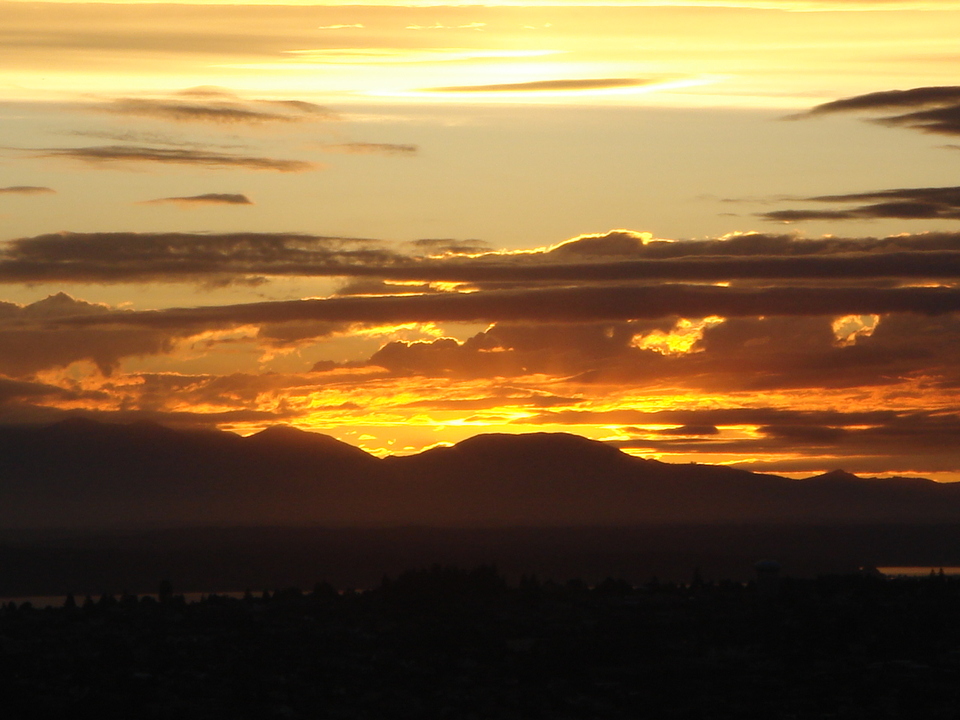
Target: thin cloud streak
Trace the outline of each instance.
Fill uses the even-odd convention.
[[[912,109],[911,112],[892,114],[870,119],[871,122],[894,127],[903,127],[933,134],[960,135],[960,86],[936,86],[899,90],[883,91],[840,99],[819,105],[800,115],[790,116],[795,119],[844,112],[871,112]]]
[[[447,93],[530,92],[570,92],[639,87],[652,84],[658,81],[648,79],[626,78],[598,78],[594,79],[565,79],[512,83],[439,87],[426,89],[427,92]]]
[[[324,152],[350,154],[404,155],[409,156],[417,154],[419,150],[418,145],[408,144],[380,143],[353,142],[353,143],[330,144],[319,146]]]
[[[960,187],[939,187],[935,188],[903,188],[870,192],[820,196],[804,198],[807,202],[834,202],[849,203],[875,200],[880,201],[846,210],[785,210],[762,213],[757,216],[773,221],[789,222],[807,220],[856,220],[889,218],[904,219],[960,219]]]
[[[336,113],[319,105],[302,101],[268,101],[252,102],[245,105],[238,101],[223,101],[202,103],[142,98],[118,98],[109,103],[95,106],[97,110],[114,114],[153,118],[176,122],[209,122],[225,124],[253,124],[275,122],[285,123],[302,122],[308,120],[334,120],[339,118]],[[256,108],[257,104],[279,109],[286,112],[271,112]],[[225,95],[218,92],[207,92],[200,97]]]
[[[21,194],[26,195],[49,194],[53,194],[57,192],[51,188],[42,186],[10,186],[6,187],[0,187],[0,194]]]
[[[246,195],[240,194],[218,193],[207,193],[194,196],[185,196],[161,198],[152,200],[144,201],[143,204],[166,204],[168,203],[186,205],[252,205],[253,203]]]
[[[93,164],[150,163],[187,165],[216,168],[228,168],[285,172],[303,172],[318,169],[319,165],[309,162],[232,154],[202,150],[161,148],[145,146],[97,146],[74,148],[46,148],[37,150],[33,157],[49,159],[71,159]]]
[[[960,86],[936,86],[916,88],[905,90],[893,90],[870,93],[832,101],[815,106],[806,114],[815,115],[839,112],[870,110],[884,110],[898,108],[911,108],[939,106],[960,102]]]

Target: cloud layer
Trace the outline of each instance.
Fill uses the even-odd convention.
[[[582,236],[555,246],[517,253],[488,251],[482,244],[433,239],[404,244],[368,239],[277,233],[192,234],[188,233],[58,233],[14,240],[0,246],[0,282],[64,282],[211,281],[245,281],[266,277],[302,276],[356,278],[410,282],[466,283],[493,289],[507,285],[575,285],[673,282],[776,281],[838,283],[944,280],[960,277],[960,233],[929,233],[883,237],[807,239],[786,235],[746,234],[714,239],[677,242],[654,240],[641,232],[613,231],[604,234]],[[223,202],[224,195],[193,196]],[[851,202],[877,195],[854,195]]]
[[[144,163],[186,165],[198,167],[277,171],[282,172],[302,172],[317,169],[317,165],[311,162],[244,155],[197,149],[126,145],[44,148],[33,151],[33,157],[77,160],[96,165]]]
[[[791,222],[806,220],[858,220],[887,218],[906,219],[929,219],[955,220],[960,219],[960,187],[939,187],[935,188],[903,188],[862,193],[817,196],[803,199],[810,202],[833,203],[869,203],[848,209],[808,210],[786,210],[763,213],[759,216],[772,221]]]
[[[220,193],[207,193],[193,196],[177,196],[145,201],[148,204],[158,204],[169,203],[187,205],[252,205],[253,203],[247,196],[242,194]]]
[[[927,133],[950,135],[960,135],[960,86],[938,86],[876,92],[842,99],[818,105],[806,114],[813,116],[849,112],[885,113],[871,119],[872,122],[893,127],[903,127]]]
[[[332,110],[316,104],[302,101],[244,100],[231,93],[215,88],[194,88],[182,92],[170,98],[117,98],[107,103],[94,106],[97,110],[114,114],[152,118],[175,122],[202,122],[226,124],[246,124],[303,122],[309,120],[336,120],[340,117]]]

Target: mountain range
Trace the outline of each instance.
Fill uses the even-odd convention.
[[[379,458],[325,435],[278,426],[248,437],[220,431],[177,430],[150,423],[115,425],[74,418],[46,427],[16,426],[0,428],[0,528],[153,528],[194,526],[483,527],[555,527],[660,524],[803,523],[960,523],[960,486],[913,478],[862,478],[839,471],[800,480],[718,466],[692,464],[676,465],[630,456],[609,445],[571,434],[479,435],[449,447],[437,447],[416,455]]]

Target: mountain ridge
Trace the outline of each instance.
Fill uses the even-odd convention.
[[[613,446],[569,433],[481,434],[451,446],[436,447],[415,455],[380,458],[326,435],[278,425],[248,437],[213,430],[179,430],[152,423],[106,424],[84,419],[69,419],[51,426],[0,426],[0,528],[65,527],[228,525],[428,526],[447,527],[560,526],[761,522],[960,522],[960,492],[951,486],[914,478],[869,479],[836,470],[801,481],[722,466],[695,464],[676,465],[630,456]]]

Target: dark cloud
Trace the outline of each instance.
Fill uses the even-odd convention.
[[[244,101],[215,89],[201,88],[199,93],[196,89],[180,94],[183,98],[203,98],[205,102],[195,100],[173,99],[117,98],[109,103],[95,106],[97,110],[117,114],[148,117],[177,122],[201,122],[253,124],[271,122],[301,122],[307,120],[338,120],[337,113],[316,104],[300,101]]]
[[[51,188],[42,186],[9,186],[7,187],[0,187],[0,194],[25,194],[29,195],[38,194],[46,194],[55,193],[56,191]]]
[[[811,427],[826,426],[835,427],[885,424],[902,415],[894,410],[845,412],[836,410],[798,410],[759,406],[703,409],[675,409],[651,411],[624,409],[597,411],[567,409],[542,412],[535,418],[536,422],[561,425],[583,425],[592,424],[629,426],[634,425],[661,425],[726,427],[750,425],[755,426],[775,426],[786,425]]]
[[[960,466],[960,415],[955,410],[846,412],[833,410],[811,411],[757,407],[645,412],[624,409],[598,412],[566,410],[542,411],[537,416],[516,422],[559,425],[618,425],[634,437],[610,442],[623,449],[654,453],[713,453],[763,458],[767,454],[786,456],[787,460],[742,461],[757,470],[818,471],[840,465],[855,472],[931,472],[954,470]],[[744,435],[740,430],[744,425],[755,428],[755,434]],[[676,425],[665,429],[661,425]]]
[[[877,123],[890,126],[900,126],[921,131],[927,133],[953,135],[960,135],[960,103],[950,106],[920,111],[894,116],[875,119]]]
[[[419,151],[418,145],[408,144],[354,142],[350,143],[324,145],[320,148],[326,152],[352,154],[372,154],[391,155],[410,156],[415,154]]]
[[[719,434],[719,429],[713,425],[684,425],[679,427],[673,428],[661,429],[657,431],[660,435],[689,437],[702,436],[713,436]]]
[[[41,383],[21,381],[0,377],[0,406],[19,400],[30,400],[42,397],[73,398],[75,394],[61,388]]]
[[[871,192],[811,197],[803,200],[814,202],[839,202],[843,203],[864,202],[870,203],[846,210],[788,210],[763,213],[758,215],[768,220],[787,222],[810,220],[857,220],[887,218],[904,219],[960,219],[960,187],[942,187],[938,188],[903,188]]]
[[[493,305],[501,310],[498,324],[462,343],[449,339],[418,343],[390,342],[370,358],[368,365],[382,367],[392,375],[460,378],[521,377],[536,374],[568,379],[585,385],[667,383],[707,392],[759,392],[803,388],[845,388],[892,385],[919,372],[926,375],[928,386],[960,383],[960,370],[953,359],[960,353],[960,321],[955,314],[938,317],[885,316],[870,337],[859,337],[853,345],[840,345],[830,326],[834,317],[733,317],[691,339],[690,352],[666,355],[638,344],[635,339],[675,331],[680,325],[675,317],[634,321],[590,322],[579,309],[592,303],[575,294],[552,297],[550,304],[516,294],[498,297]],[[171,352],[183,338],[244,325],[260,326],[255,341],[264,347],[296,346],[364,325],[445,319],[455,316],[445,302],[486,295],[478,293],[460,296],[368,297],[145,312],[115,312],[61,298],[55,317],[38,316],[24,328],[23,320],[34,308],[17,309],[11,321],[2,325],[0,341],[8,350],[0,360],[0,372],[21,376],[48,367],[61,367],[81,359],[92,360],[107,374],[122,357]],[[682,424],[719,424],[693,421]]]
[[[758,214],[758,216],[770,221],[781,222],[820,221],[841,220],[864,219],[865,218],[852,211],[836,210],[784,210],[782,211],[774,211],[767,213]]]
[[[489,252],[493,249],[487,242],[479,240],[462,240],[447,238],[423,238],[411,242],[416,249],[431,255],[461,255],[478,254]]]
[[[105,374],[111,374],[122,357],[163,353],[172,350],[177,331],[158,331],[140,328],[101,327],[95,328],[69,327],[62,324],[63,319],[110,315],[107,307],[84,302],[61,293],[23,307],[5,304],[0,315],[0,374],[12,377],[27,377],[41,370],[67,366],[76,361],[87,360],[95,364]]]
[[[162,198],[144,202],[148,204],[171,203],[179,204],[215,204],[238,205],[252,205],[253,203],[246,195],[240,194],[214,193],[208,193],[194,196],[186,196]]]
[[[0,247],[0,282],[128,282],[144,280],[167,281],[243,281],[272,276],[333,276],[382,281],[466,283],[489,287],[505,284],[594,284],[601,283],[760,280],[827,281],[831,283],[886,280],[945,279],[960,277],[960,233],[932,233],[881,238],[846,238],[802,239],[784,235],[740,235],[722,239],[672,242],[640,239],[635,234],[619,231],[574,240],[544,251],[514,254],[486,252],[482,242],[430,239],[402,245],[372,240],[275,233],[192,234],[186,233],[65,233],[13,240]]]
[[[350,295],[369,295],[374,296],[381,295],[418,294],[436,292],[430,285],[426,283],[399,286],[376,278],[361,278],[350,282],[346,283],[336,290],[335,295],[345,296]]]
[[[872,112],[910,109],[910,112],[890,114],[876,118],[871,118],[872,122],[890,126],[910,128],[928,133],[951,135],[960,135],[960,86],[940,86],[878,92],[837,100],[819,105],[811,109],[805,116],[813,116],[841,112]]]
[[[532,324],[501,322],[461,343],[449,338],[428,342],[390,342],[371,357],[370,362],[398,375],[465,378],[516,377],[539,375],[566,378],[585,385],[638,386],[648,384],[708,393],[741,392],[751,393],[806,389],[888,388],[913,377],[924,376],[928,387],[952,387],[960,381],[960,371],[953,359],[960,351],[960,318],[955,315],[928,317],[889,315],[876,319],[872,328],[849,341],[833,329],[835,317],[787,317],[735,318],[702,326],[675,318],[637,322],[565,324]],[[684,425],[724,424],[724,419],[680,414],[666,421]],[[639,414],[628,412],[596,422],[639,423]],[[772,419],[739,417],[727,421],[766,424]],[[686,345],[686,350],[671,351],[665,336]]]
[[[567,92],[637,87],[651,84],[657,81],[648,79],[626,78],[597,78],[593,79],[566,79],[513,83],[440,87],[427,89],[431,92],[462,93],[509,92]]]
[[[241,233],[219,234],[159,233],[58,233],[10,241],[0,248],[0,280],[11,282],[69,281],[76,282],[127,282],[148,280],[171,281],[193,279],[204,282],[261,276],[265,274],[290,275],[303,274],[350,275],[352,266],[387,267],[397,258],[382,242],[360,239],[310,236],[292,233]]]
[[[807,113],[813,115],[840,112],[870,110],[885,110],[903,108],[918,108],[960,104],[960,86],[935,86],[900,90],[881,91],[828,102],[814,107]]]
[[[701,318],[715,315],[728,318],[743,317],[910,313],[933,315],[960,312],[960,289],[939,287],[872,288],[790,287],[750,288],[685,285],[661,285],[527,289],[522,290],[373,297],[358,296],[132,312],[114,312],[97,319],[96,324],[159,328],[190,328],[229,325],[309,321],[370,323],[375,324],[414,322],[554,322],[571,323],[622,321],[672,317]],[[79,318],[77,324],[90,325],[89,319]]]
[[[36,158],[62,158],[73,159],[95,164],[143,162],[153,163],[190,165],[204,167],[278,171],[283,172],[300,172],[318,169],[316,164],[304,161],[269,158],[183,148],[163,148],[144,146],[125,146],[118,145],[71,148],[45,148],[37,151]]]
[[[300,321],[276,323],[268,323],[261,326],[257,334],[258,341],[265,345],[273,347],[292,347],[300,345],[305,341],[313,341],[344,333],[350,329],[350,324],[321,321],[304,320]]]
[[[622,362],[629,351],[630,341],[636,333],[657,329],[668,330],[674,322],[667,321],[658,323],[548,324],[499,323],[461,343],[447,337],[428,342],[390,342],[371,357],[369,363],[382,367],[395,374],[461,378],[508,377],[542,374],[562,377],[580,374],[609,364]]]
[[[837,417],[832,425],[792,424],[787,413],[779,424],[759,425],[757,437],[719,437],[702,439],[641,437],[616,443],[622,447],[655,452],[707,452],[740,455],[773,453],[818,459],[802,469],[821,469],[825,458],[855,471],[899,471],[932,472],[956,469],[960,463],[960,452],[956,440],[960,433],[960,415],[954,412],[934,412],[913,411],[900,413],[867,424],[851,422],[849,418]]]
[[[117,410],[89,410],[63,409],[55,407],[11,403],[7,405],[0,405],[0,424],[16,424],[49,425],[70,418],[83,418],[108,423],[122,423],[151,422],[174,428],[204,428],[217,429],[236,423],[259,423],[265,425],[288,422],[291,418],[291,413],[280,410],[274,412],[243,409],[209,412],[174,411],[144,408],[125,408]]]
[[[960,187],[929,187],[927,188],[904,188],[871,192],[820,196],[810,198],[809,200],[827,202],[833,201],[846,202],[855,202],[875,200],[923,202],[941,204],[960,208]]]

